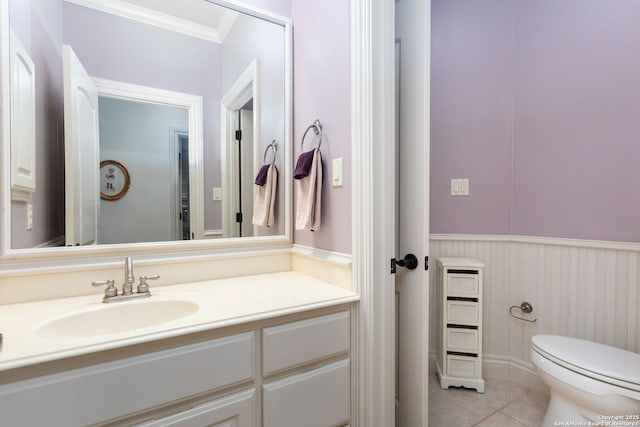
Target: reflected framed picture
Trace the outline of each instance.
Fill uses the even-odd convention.
[[[127,192],[130,186],[130,176],[128,171],[124,165],[117,161],[113,160],[105,160],[100,162],[100,195],[101,199],[111,201],[121,199]]]

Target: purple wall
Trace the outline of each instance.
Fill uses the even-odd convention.
[[[637,48],[640,38],[640,3],[630,0],[608,2],[600,0],[581,0],[521,2],[506,0],[488,1],[476,6],[474,2],[454,0],[433,0],[431,216],[431,232],[436,233],[512,234],[620,241],[640,241],[640,200],[631,189],[640,179],[640,170],[637,166],[640,134],[640,52]],[[471,197],[448,196],[450,178],[470,177]]]
[[[64,180],[63,137],[63,92],[61,46],[62,40],[62,4],[53,2],[31,2],[27,0],[10,1],[10,25],[28,52],[36,68],[36,154],[36,191],[32,193],[30,202],[33,207],[33,230],[27,230],[27,204],[23,202],[11,202],[11,232],[12,248],[29,248],[49,241],[64,235]]]
[[[432,233],[468,233],[509,234],[510,226],[511,184],[512,104],[512,9],[510,0],[491,0],[480,2],[470,2],[466,0],[433,0],[432,6],[431,157],[431,182],[430,225]],[[450,197],[450,178],[464,178],[470,178],[470,197]]]
[[[318,231],[294,231],[294,243],[346,253],[351,253],[351,180],[350,99],[350,2],[342,0],[331,0],[320,2],[311,2],[307,0],[294,0],[292,7],[294,31],[294,75],[293,123],[294,165],[300,150],[300,141],[305,130],[317,118],[323,123],[323,139],[321,152],[323,157],[324,173],[322,200],[322,225]],[[344,187],[331,188],[331,158],[344,158],[343,167]],[[308,135],[305,141],[305,151],[314,146],[314,140]]]

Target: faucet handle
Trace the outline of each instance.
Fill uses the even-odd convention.
[[[149,293],[149,285],[147,284],[147,280],[158,280],[160,277],[159,273],[154,275],[146,275],[140,276],[140,282],[137,288],[137,292],[140,293]]]
[[[111,279],[107,279],[109,280],[97,281],[93,281],[91,285],[95,287],[100,286],[107,285],[107,288],[105,290],[105,297],[113,297],[117,295],[117,289],[115,286],[115,280]]]

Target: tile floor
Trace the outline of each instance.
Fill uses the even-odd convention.
[[[474,426],[483,427],[540,427],[548,402],[548,397],[537,391],[503,380],[485,379],[485,393],[481,394],[473,390],[451,387],[446,390],[440,388],[435,372],[430,376],[429,403],[429,427],[470,427]]]

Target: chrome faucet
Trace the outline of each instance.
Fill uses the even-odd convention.
[[[132,293],[133,286],[135,282],[135,277],[133,273],[133,265],[131,257],[126,257],[125,262],[125,281],[122,287],[122,295],[131,295]]]
[[[133,286],[135,283],[135,277],[133,273],[133,263],[131,257],[126,257],[125,262],[125,280],[122,286],[122,291],[119,295],[113,279],[92,282],[92,286],[100,286],[107,285],[103,300],[104,303],[114,302],[138,298],[149,297],[151,294],[149,290],[149,285],[147,284],[147,280],[156,280],[160,278],[158,274],[149,276],[145,275],[140,277],[140,282],[137,287],[136,292],[133,292]]]

